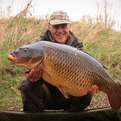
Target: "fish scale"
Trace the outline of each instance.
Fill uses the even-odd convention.
[[[48,52],[47,58],[45,59],[49,58],[48,60],[50,61],[45,61],[47,66],[46,70],[50,71],[49,70],[48,67],[53,64],[54,65],[50,68],[53,68],[54,71],[48,72],[52,74],[51,77],[53,77],[53,79],[51,81],[56,79],[57,78],[56,82],[58,82],[58,85],[55,86],[62,85],[61,88],[69,87],[64,90],[66,91],[65,92],[67,91],[68,94],[68,88],[69,88],[70,88],[69,92],[70,95],[76,96],[80,96],[84,94],[82,93],[86,93],[86,89],[89,88],[89,87],[93,82],[90,81],[86,73],[87,73],[85,69],[85,72],[84,69],[79,67],[80,61],[80,57],[79,59],[78,54],[75,54],[75,53],[71,55],[72,56],[66,54],[66,53],[61,50],[57,49],[54,48],[54,49],[47,48],[46,53],[47,54]],[[74,59],[77,58],[75,63],[72,63],[76,60]],[[77,88],[80,91],[75,91]],[[84,75],[83,77],[79,75]],[[79,68],[74,68],[74,67],[78,67]],[[71,94],[70,93],[70,91],[72,93],[74,94]],[[51,57],[51,60],[49,60],[50,59]],[[60,78],[57,77],[62,77]],[[68,59],[68,63],[67,61]],[[63,77],[63,81],[62,79]],[[75,95],[74,93],[75,92]]]
[[[90,90],[94,88],[96,84],[96,86],[100,89],[98,90],[105,92],[107,95],[109,100],[110,106],[111,104],[112,109],[116,111],[120,109],[121,103],[121,83],[114,80],[111,77],[104,69],[102,64],[100,63],[94,58],[86,53],[75,48],[70,46],[46,41],[42,41],[38,42],[23,46],[19,48],[13,52],[9,55],[9,59],[17,65],[25,66],[26,67],[31,69],[32,70],[39,70],[43,74],[37,77],[39,78],[40,76],[46,81],[59,89],[66,98],[69,98],[69,96],[73,96],[77,97],[82,96],[90,92]]]

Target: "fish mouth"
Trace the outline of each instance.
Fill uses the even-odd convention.
[[[8,59],[12,62],[15,62],[17,59],[15,55],[15,54],[12,53],[8,55]]]

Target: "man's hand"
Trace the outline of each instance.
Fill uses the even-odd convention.
[[[98,93],[99,91],[99,87],[97,85],[93,85],[90,89],[89,92],[92,94]]]
[[[33,82],[34,82],[38,81],[41,77],[41,71],[36,69],[32,69],[32,70],[25,72],[25,77],[26,75],[27,79]]]

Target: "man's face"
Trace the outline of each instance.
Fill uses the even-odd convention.
[[[69,34],[70,28],[70,24],[61,24],[57,25],[49,25],[49,28],[48,28],[51,33],[54,40],[59,43],[65,43],[67,41]]]

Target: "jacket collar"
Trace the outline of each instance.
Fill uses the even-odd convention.
[[[44,40],[49,41],[56,42],[52,37],[52,36],[49,30],[47,30],[42,38]],[[69,35],[67,42],[64,44],[70,45],[74,42],[73,41],[77,40],[77,39],[74,34],[73,34],[70,30]]]

